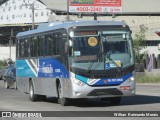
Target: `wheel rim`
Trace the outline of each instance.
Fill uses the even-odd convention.
[[[31,84],[30,89],[30,96],[32,99],[33,95],[33,86]]]
[[[14,86],[15,90],[17,88],[17,84],[15,80]]]
[[[60,99],[64,98],[62,96],[62,89],[60,84],[59,83],[58,91],[58,95]]]

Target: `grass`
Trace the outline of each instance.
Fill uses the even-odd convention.
[[[144,75],[140,75],[136,76],[136,82],[139,83],[160,83],[160,76],[156,75],[150,75],[142,74]]]
[[[0,68],[2,71],[4,76],[6,65],[7,67],[7,64],[5,60],[0,60]]]

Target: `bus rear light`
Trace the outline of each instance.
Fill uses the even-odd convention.
[[[130,90],[130,86],[120,86],[120,89],[123,90]]]

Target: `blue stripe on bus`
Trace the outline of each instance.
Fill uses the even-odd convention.
[[[128,74],[120,78],[104,78],[102,79],[100,78],[96,80],[98,81],[91,85],[96,85],[94,86],[99,85],[112,85],[116,84],[119,85],[126,81],[128,79],[134,75],[132,73],[128,73]],[[87,84],[89,84],[88,81],[90,79],[79,75],[76,75],[76,78]]]
[[[16,63],[16,76],[19,77],[36,77],[36,75],[35,74],[29,66],[27,62],[24,60],[17,60]]]
[[[39,66],[38,77],[42,77],[53,78],[59,77],[60,78],[69,78],[69,73],[63,64],[61,63],[57,60],[53,58],[43,58],[39,59]]]
[[[81,82],[87,83],[88,78],[78,75],[75,75],[75,79],[76,77],[77,79],[83,81]]]
[[[126,75],[121,78],[109,78],[101,79],[97,82],[93,85],[115,85],[113,84],[119,85],[126,81],[128,79],[134,75],[131,73],[130,73]]]
[[[17,75],[15,76],[20,77],[35,77],[52,78],[58,78],[56,77],[63,78],[69,78],[69,73],[63,64],[61,63],[57,60],[53,58],[40,58],[38,61],[37,65],[35,65],[40,67],[36,68],[38,71],[38,76],[33,69],[31,65],[28,65],[31,63],[27,63],[26,60],[17,60],[16,63],[16,71]]]

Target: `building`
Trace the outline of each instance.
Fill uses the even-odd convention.
[[[34,22],[37,23],[47,22],[49,14],[50,14],[50,10],[47,10],[45,5],[39,1],[34,2],[35,0],[8,0],[0,6],[0,23],[1,25],[14,24],[32,24],[32,9],[35,9],[34,10],[34,18],[35,16]],[[33,6],[34,4],[34,8],[33,7]]]
[[[47,9],[46,8],[46,7],[41,1],[37,0],[0,0],[0,38],[0,44],[6,45],[9,44],[10,36],[13,38],[16,36],[17,32],[32,29],[33,25],[35,25],[35,26],[41,23],[47,22],[51,13],[51,11]],[[34,17],[33,15],[34,13]]]
[[[18,32],[25,31],[31,29],[33,29],[33,25],[35,27],[40,24],[46,22],[48,22],[48,20],[53,21],[54,18],[51,19],[52,13],[51,15],[51,10],[47,9],[46,8],[45,4],[42,1],[38,0],[0,0],[0,59],[3,60],[9,58],[13,58],[11,59],[15,60],[15,37]],[[34,13],[34,17],[33,15]]]

